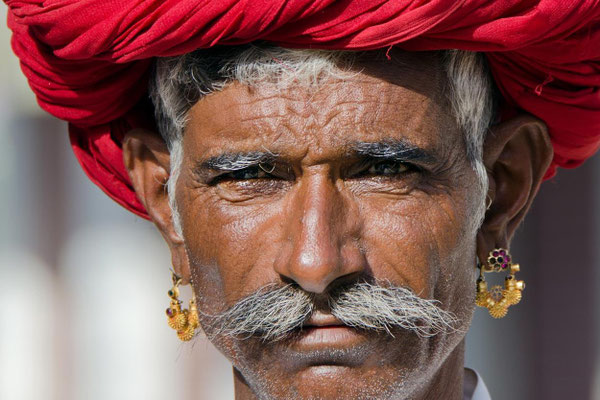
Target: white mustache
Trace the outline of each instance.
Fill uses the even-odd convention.
[[[400,328],[413,332],[421,337],[431,337],[439,334],[455,332],[460,321],[454,314],[442,309],[439,301],[419,297],[411,289],[404,287],[387,287],[366,282],[358,282],[332,291],[327,298],[330,313],[346,325],[360,329],[386,333],[393,336],[392,330]],[[303,290],[296,285],[289,284],[284,286],[268,285],[249,296],[244,298],[223,313],[213,315],[203,314],[208,324],[206,331],[210,337],[225,336],[240,339],[247,339],[254,336],[260,337],[265,341],[276,341],[286,338],[294,331],[300,329],[309,318],[315,309],[314,295]]]

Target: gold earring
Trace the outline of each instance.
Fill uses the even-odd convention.
[[[179,286],[181,282],[181,278],[174,273],[172,274],[173,286],[167,293],[171,300],[170,302],[170,306],[166,311],[169,326],[173,329],[177,331],[177,335],[181,341],[189,341],[194,337],[195,331],[199,326],[198,312],[194,293],[192,288],[192,298],[189,303],[189,309],[182,309],[181,305],[182,303],[179,299]]]
[[[490,315],[494,318],[501,318],[505,316],[510,306],[519,303],[522,297],[522,292],[525,287],[524,281],[516,279],[515,275],[520,269],[519,264],[513,264],[511,256],[507,249],[498,248],[490,251],[486,266],[480,265],[480,276],[477,281],[477,285],[476,306],[488,308]],[[504,288],[500,285],[495,285],[488,292],[488,287],[484,277],[484,272],[502,272],[509,271],[509,274],[505,278]]]

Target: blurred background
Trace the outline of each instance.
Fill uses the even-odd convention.
[[[10,33],[3,22],[0,26],[0,304],[3,310],[0,320],[0,400],[74,400],[233,399],[231,365],[203,338],[182,345],[167,325],[164,310],[169,305],[166,293],[170,286],[169,251],[154,227],[115,204],[87,179],[71,153],[66,124],[40,111],[9,47]],[[544,184],[532,210],[513,241],[512,255],[523,266],[521,276],[527,284],[523,302],[500,321],[491,319],[484,310],[478,310],[467,338],[467,365],[482,374],[494,400],[557,399],[600,399],[600,211],[600,156],[596,156],[576,171],[560,171],[557,177]],[[0,20],[6,21],[6,5],[0,4]]]

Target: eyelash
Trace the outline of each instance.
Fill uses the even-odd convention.
[[[245,181],[257,179],[263,179],[267,178],[272,179],[280,179],[270,174],[275,170],[275,166],[267,164],[252,166],[222,174],[215,177],[209,181],[209,185],[215,185],[221,182],[226,181]],[[257,176],[255,177],[245,177],[244,175],[252,172],[255,172]]]
[[[404,162],[392,160],[380,160],[382,161],[373,162],[369,163],[356,177],[378,176],[383,177],[393,177],[419,171],[418,167],[412,164]],[[385,169],[377,173],[377,167]],[[393,171],[388,171],[391,169]]]
[[[350,177],[353,178],[361,178],[370,176],[393,177],[414,172],[419,172],[420,168],[413,164],[394,160],[383,160],[379,161],[371,162],[360,167],[361,171]],[[214,185],[223,181],[245,181],[263,179],[283,179],[271,174],[275,169],[275,165],[265,164],[261,165],[253,166],[219,175],[212,179],[209,184]],[[392,169],[391,173],[377,173],[377,167],[382,167],[388,170]],[[396,168],[396,172],[392,171]],[[251,174],[254,176],[247,176]]]

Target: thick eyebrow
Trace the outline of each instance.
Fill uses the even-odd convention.
[[[428,164],[435,164],[437,161],[436,157],[428,151],[406,141],[394,139],[375,142],[353,142],[349,148],[348,155],[352,155],[361,157],[379,159],[385,159],[403,162],[412,162]]]
[[[356,157],[392,160],[402,162],[412,162],[430,164],[434,164],[437,160],[432,154],[425,150],[406,141],[400,140],[386,140],[375,142],[354,142],[349,146],[346,156],[351,157]],[[211,170],[219,172],[227,172],[245,169],[249,167],[258,166],[263,163],[271,163],[279,160],[279,154],[267,150],[265,151],[235,152],[221,154],[217,156],[211,157],[203,161],[198,162],[194,169],[200,175],[202,171]]]
[[[274,162],[278,156],[277,154],[269,151],[250,151],[252,152],[226,153],[209,158],[197,164],[195,170],[198,171],[208,169],[216,171],[234,171],[243,169],[254,166],[258,166],[262,163]]]

